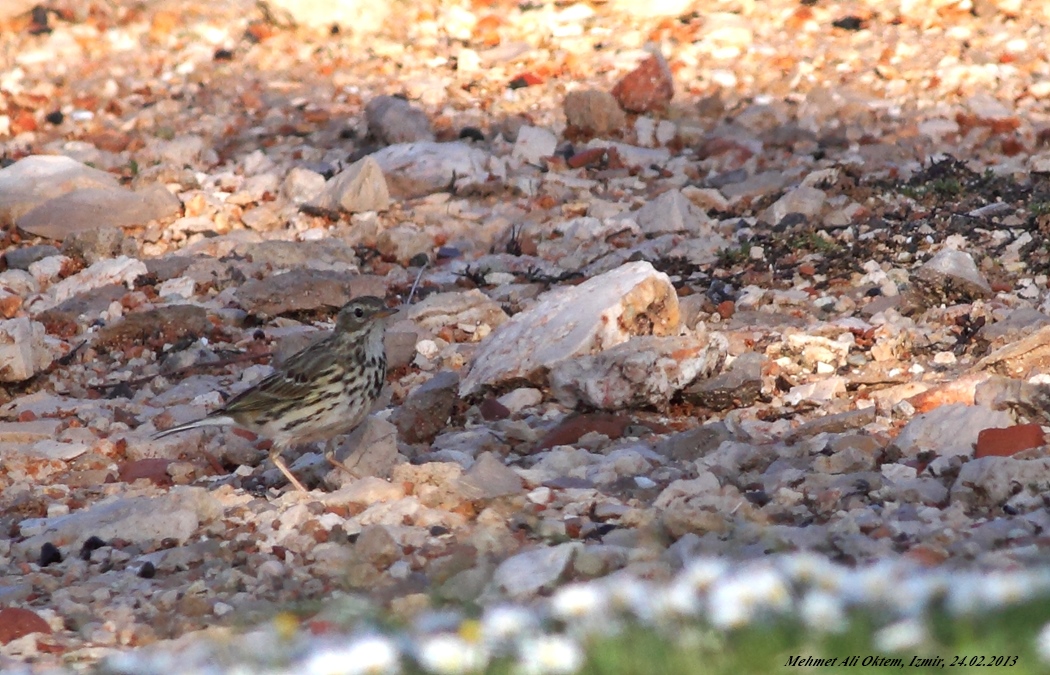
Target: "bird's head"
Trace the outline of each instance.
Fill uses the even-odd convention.
[[[365,331],[372,325],[381,326],[383,319],[395,313],[397,309],[387,308],[383,300],[374,296],[363,296],[351,300],[341,308],[336,318],[336,332],[358,333]]]

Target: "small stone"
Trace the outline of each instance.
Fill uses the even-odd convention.
[[[988,282],[978,269],[972,257],[966,252],[949,249],[943,249],[917,271],[915,275],[916,281],[922,284],[932,296],[933,302],[969,302],[976,299],[987,298],[994,294]]]
[[[753,352],[747,352],[735,358],[725,372],[687,387],[682,393],[685,399],[716,411],[751,406],[762,394],[762,370],[768,359],[764,355]]]
[[[375,138],[385,145],[435,140],[428,117],[423,111],[413,106],[405,99],[393,96],[380,96],[369,101],[365,108],[365,116],[369,131]]]
[[[235,296],[241,307],[253,314],[272,317],[295,312],[313,312],[324,309],[334,311],[341,307],[353,297],[366,294],[384,295],[376,291],[375,279],[342,272],[308,269],[295,269],[289,272],[269,276],[266,280],[250,279],[237,289]]]
[[[732,435],[724,422],[719,421],[708,423],[690,430],[677,433],[669,436],[657,444],[653,449],[659,454],[678,461],[691,461],[699,459],[716,450],[722,443],[731,439]]]
[[[397,428],[390,422],[375,416],[370,416],[348,436],[346,441],[337,447],[335,457],[358,476],[369,476],[388,477],[399,460],[397,441]],[[354,478],[338,468],[328,472],[328,481],[339,487]],[[330,468],[326,462],[323,467]]]
[[[133,239],[125,237],[121,229],[110,227],[97,227],[91,229],[70,233],[63,242],[61,253],[71,258],[83,261],[90,266],[102,260],[122,255],[133,257],[137,255],[137,247]]]
[[[641,3],[636,0],[614,0],[611,4],[614,11],[626,13],[634,17],[644,18],[665,17],[679,17],[687,15],[693,7],[693,0],[652,0],[648,2]]]
[[[136,575],[141,578],[148,579],[154,578],[156,574],[156,568],[153,562],[146,561],[137,569]]]
[[[519,553],[503,561],[497,568],[492,581],[511,598],[524,598],[533,597],[545,590],[552,590],[567,572],[571,563],[582,544],[571,542],[549,547],[542,547]]]
[[[950,492],[952,503],[958,503],[966,508],[991,507],[1000,508],[1007,500],[1027,502],[1028,508],[1038,508],[1042,501],[1043,491],[1040,486],[1050,483],[1050,458],[1043,458],[1027,460],[1000,456],[987,456],[963,463]]]
[[[515,414],[526,408],[538,405],[543,401],[543,394],[540,390],[533,388],[517,388],[495,399],[501,404],[506,407],[511,414]]]
[[[465,475],[460,477],[456,483],[457,490],[466,498],[472,500],[483,500],[515,495],[524,494],[522,479],[492,452],[486,452],[481,454]]]
[[[384,258],[394,260],[407,265],[415,257],[419,255],[429,255],[434,247],[434,240],[432,236],[415,225],[405,223],[393,226],[382,230],[376,240],[376,248]]]
[[[626,75],[616,84],[611,92],[623,109],[629,112],[642,113],[666,110],[674,94],[674,81],[669,67],[662,54],[653,54],[635,69]]]
[[[814,436],[824,433],[831,434],[839,434],[863,427],[876,421],[876,409],[874,405],[870,407],[830,414],[812,419],[804,423],[791,432],[786,438],[789,442]]]
[[[846,390],[846,382],[844,378],[838,376],[834,376],[792,387],[783,397],[784,403],[792,406],[796,406],[805,401],[815,403],[827,403],[844,394]]]
[[[393,483],[377,477],[368,476],[346,484],[342,487],[324,496],[323,502],[330,507],[365,506],[398,500],[404,496],[404,486],[400,483]]]
[[[372,211],[386,211],[390,205],[390,197],[385,177],[374,157],[366,156],[356,162],[327,182],[323,191],[312,201],[312,205],[318,208],[330,211],[342,210],[349,213]]]
[[[513,156],[527,163],[537,166],[544,166],[546,158],[552,156],[557,146],[557,138],[553,133],[546,129],[530,126],[524,126],[519,129],[512,153]]]
[[[788,214],[799,214],[808,219],[818,217],[826,201],[826,193],[822,190],[811,187],[802,186],[789,191],[772,205],[764,218],[773,225],[779,224]]]
[[[50,440],[56,437],[64,426],[60,420],[50,419],[36,419],[20,422],[0,422],[0,443],[28,444],[43,440]]]
[[[94,343],[98,349],[122,349],[134,344],[147,344],[159,348],[166,344],[175,344],[181,340],[198,338],[210,334],[213,328],[204,308],[194,305],[168,305],[161,308],[128,314],[102,328],[96,335]]]
[[[336,239],[324,239],[315,241],[284,241],[274,240],[251,243],[243,248],[244,254],[251,258],[253,262],[267,265],[276,270],[294,270],[298,268],[305,268],[343,272],[356,267],[358,263],[357,255],[353,247],[343,241]]]
[[[511,410],[494,398],[486,398],[479,404],[479,411],[485,421],[492,421],[510,418]]]
[[[299,205],[313,201],[325,188],[326,182],[324,176],[319,173],[303,167],[294,167],[288,173],[281,185],[280,193],[283,198],[292,204]]]
[[[626,215],[633,216],[644,234],[654,236],[666,233],[686,233],[693,237],[701,237],[710,242],[713,257],[720,249],[729,247],[729,242],[713,230],[713,220],[697,207],[680,190],[669,190],[646,204],[635,213]]]
[[[402,554],[401,548],[390,532],[388,528],[382,525],[371,525],[363,528],[354,545],[354,551],[355,555],[367,561],[378,569],[385,569],[399,559]]]
[[[9,269],[28,270],[30,264],[42,259],[50,256],[59,255],[60,251],[54,246],[45,244],[9,249],[4,254],[4,259]]]
[[[47,567],[53,564],[62,563],[63,557],[58,548],[50,542],[45,542],[41,548],[40,554],[38,560],[39,567]]]
[[[118,471],[118,478],[121,482],[130,483],[140,479],[148,480],[156,485],[172,485],[172,479],[168,470],[173,460],[165,458],[146,458],[122,463]]]
[[[85,540],[81,547],[80,552],[78,557],[82,560],[90,560],[92,552],[108,545],[107,543],[97,536],[92,536]]]
[[[453,371],[442,371],[412,392],[396,412],[393,421],[402,439],[409,444],[430,443],[447,425],[455,407],[459,382],[459,374]]]
[[[481,68],[482,64],[480,56],[474,49],[462,48],[458,52],[456,58],[456,66],[457,72],[464,73],[477,73]]]
[[[77,295],[112,284],[119,284],[129,288],[141,276],[148,272],[144,262],[124,255],[115,258],[100,260],[84,270],[53,285],[48,294],[32,307],[37,311],[51,308]]]
[[[540,440],[536,448],[537,452],[561,445],[569,445],[574,444],[582,437],[590,433],[596,433],[612,439],[620,439],[632,423],[630,418],[622,415],[605,413],[588,413],[569,416],[544,435]]]
[[[465,325],[477,327],[483,325],[493,328],[503,325],[507,321],[508,317],[499,304],[477,289],[463,292],[434,293],[408,308],[407,317],[416,325],[436,333],[447,327]]]
[[[563,106],[568,125],[596,135],[603,136],[623,128],[626,123],[626,117],[615,97],[606,92],[588,89],[570,92],[566,95]]]
[[[354,0],[265,0],[267,15],[283,27],[304,26],[330,32],[335,25],[342,31],[368,36],[380,31],[390,18],[395,6],[383,3],[361,2]]]

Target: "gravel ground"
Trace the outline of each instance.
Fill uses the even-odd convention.
[[[584,631],[609,608],[646,621],[696,614],[725,629],[769,612],[797,612],[816,625],[904,580],[923,602],[948,587],[968,609],[1045,591],[1047,534],[1050,266],[1050,8],[1017,0],[511,3],[332,3],[320,14],[307,3],[56,2],[40,8],[0,7],[0,215],[3,251],[0,293],[0,530],[0,671],[180,672],[199,660],[227,673],[250,661],[261,672],[356,672],[333,664],[375,662],[375,672],[395,671],[402,658],[435,672],[460,672],[505,652],[522,655],[524,672],[573,672],[582,658],[569,623]],[[339,447],[363,478],[332,471],[315,446],[285,455],[310,492],[295,493],[265,457],[269,441],[238,430],[195,431],[152,441],[154,432],[203,416],[327,330],[338,306],[365,293],[401,308],[389,323],[387,392],[369,419]],[[397,635],[368,626],[377,611],[414,626]],[[440,607],[481,607],[479,619]]]

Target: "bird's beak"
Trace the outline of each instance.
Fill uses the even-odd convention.
[[[376,313],[377,318],[384,318],[389,317],[397,313],[400,309],[400,307],[392,308],[387,307],[381,310]]]

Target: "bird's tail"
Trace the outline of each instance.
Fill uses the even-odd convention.
[[[224,415],[212,417],[211,416],[183,424],[158,432],[151,437],[156,440],[167,436],[196,428],[212,426],[227,426],[235,423],[233,419]]]

